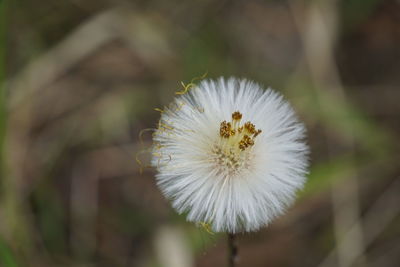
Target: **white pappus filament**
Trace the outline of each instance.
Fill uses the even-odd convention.
[[[244,231],[255,231],[282,213],[293,202],[296,191],[303,187],[308,165],[307,158],[308,148],[304,141],[305,128],[297,119],[293,110],[281,95],[270,89],[265,90],[257,84],[243,79],[231,78],[227,80],[221,78],[217,81],[204,80],[179,97],[167,108],[163,110],[154,138],[152,165],[158,169],[156,179],[159,187],[179,213],[187,213],[187,220],[210,225],[213,231],[219,232],[223,231],[233,233]]]

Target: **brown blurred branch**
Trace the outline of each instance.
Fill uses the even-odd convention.
[[[309,4],[300,5],[291,1],[291,8],[294,20],[298,28],[303,42],[305,58],[309,68],[309,73],[315,88],[315,92],[319,101],[320,110],[324,110],[324,106],[321,100],[323,94],[327,94],[335,96],[336,100],[346,104],[348,100],[339,75],[333,52],[337,37],[337,23],[338,17],[337,4],[336,0],[331,1],[313,2]],[[337,255],[339,267],[349,267],[354,261],[357,256],[361,256],[365,249],[364,244],[362,226],[359,220],[359,199],[357,175],[355,167],[351,169],[351,173],[344,182],[332,185],[331,195],[333,208],[334,222],[334,229],[337,246]],[[355,137],[351,131],[347,133],[347,140],[345,140],[346,152],[354,156],[354,149]],[[328,142],[328,149],[329,157],[332,158],[334,153],[341,153],[333,143]],[[352,225],[352,235],[348,243],[342,243],[341,240],[347,237],[348,230]],[[327,131],[326,136],[331,134]]]
[[[353,226],[345,232],[344,237],[340,242],[340,246],[348,247],[354,242],[352,240],[357,233],[359,224],[364,225],[364,247],[369,246],[379,235],[386,228],[388,224],[392,222],[400,212],[400,197],[399,193],[400,187],[400,178],[398,178],[393,181],[375,202],[371,206],[362,218],[353,224]],[[322,267],[335,266],[335,259],[338,252],[337,248],[332,251],[329,254],[319,266]],[[364,251],[359,251],[353,254],[352,261],[353,262],[359,258]]]
[[[15,109],[25,100],[29,100],[40,90],[59,77],[77,63],[95,51],[103,45],[119,37],[126,42],[146,64],[151,64],[154,68],[161,62],[172,55],[172,51],[167,39],[164,35],[164,31],[145,17],[128,8],[115,8],[106,11],[92,18],[80,26],[72,33],[56,46],[29,64],[17,75],[7,82],[10,89],[11,96],[9,101],[11,109]]]

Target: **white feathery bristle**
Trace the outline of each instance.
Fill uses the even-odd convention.
[[[227,80],[221,78],[215,81],[205,79],[184,94],[177,97],[162,113],[154,138],[152,165],[158,169],[156,177],[158,186],[179,213],[187,213],[187,220],[210,225],[213,231],[234,233],[246,231],[254,231],[267,224],[283,212],[293,202],[296,192],[303,187],[308,165],[308,146],[304,143],[305,128],[298,120],[293,110],[280,94],[270,89],[264,90],[259,84],[243,79],[231,78]]]

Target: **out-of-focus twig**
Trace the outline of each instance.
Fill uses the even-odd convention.
[[[315,87],[315,91],[317,99],[321,99],[321,94],[329,94],[334,95],[336,100],[346,103],[348,101],[339,76],[337,68],[335,63],[333,51],[337,34],[337,1],[333,1],[314,2],[307,6],[300,6],[293,3],[291,7],[294,19],[299,31],[304,47],[305,58],[308,64],[311,79]],[[343,183],[333,184],[331,192],[334,215],[334,229],[337,246],[337,255],[339,266],[344,267],[351,266],[355,259],[364,253],[364,243],[361,223],[358,219],[360,214],[359,207],[357,173],[354,167],[351,173]],[[346,147],[346,153],[354,154],[354,137],[351,132],[347,134]],[[331,158],[337,149],[334,145],[328,142],[328,150]],[[349,237],[348,229],[352,227],[351,237],[347,243],[340,241]],[[319,100],[319,109],[324,110],[324,104]],[[326,136],[331,136],[327,131]]]
[[[115,40],[122,41],[140,59],[142,64],[154,64],[155,60],[164,61],[170,52],[167,38],[160,37],[163,33],[148,17],[137,13],[131,8],[112,8],[86,21],[54,47],[38,56],[18,73],[7,81],[9,117],[7,119],[7,140],[5,144],[7,172],[2,182],[2,188],[7,193],[0,208],[5,219],[0,224],[0,231],[7,239],[15,240],[19,247],[25,247],[27,251],[40,258],[33,241],[35,235],[28,222],[32,220],[33,212],[26,200],[34,178],[43,176],[33,172],[26,166],[38,161],[38,158],[32,158],[33,142],[40,140],[40,136],[33,141],[32,130],[35,126],[37,112],[36,105],[42,99],[50,95],[48,105],[54,105],[54,90],[53,83],[67,73],[72,68],[105,45]],[[93,229],[93,219],[96,215],[97,209],[97,192],[95,187],[97,183],[97,177],[92,177],[87,181],[79,180],[82,175],[79,168],[78,174],[73,182],[73,192],[75,196],[71,201],[73,230],[75,235],[72,242],[74,246],[84,239],[90,243],[94,242],[94,231],[87,232],[88,238],[81,239],[81,233],[85,229]],[[93,215],[80,219],[80,199],[84,187],[92,190],[88,206]],[[85,119],[77,120],[71,119],[69,124],[65,119],[61,125],[52,124],[61,132],[60,128],[71,129],[73,125],[86,124]],[[46,159],[51,154],[50,149],[43,149],[40,159]],[[57,141],[53,143],[55,147],[63,147],[62,137],[57,136]],[[57,95],[63,97],[74,94],[73,90],[69,91],[67,86],[63,94]],[[18,239],[14,236],[23,236]],[[88,245],[93,251],[93,246]],[[78,231],[80,227],[82,231]]]
[[[13,79],[8,82],[8,86],[11,92],[9,103],[11,109],[17,107],[24,99],[28,99],[39,90],[45,87],[51,82],[75,64],[104,43],[116,37],[117,31],[113,28],[118,18],[115,14],[115,10],[111,10],[97,16],[87,23],[82,25],[64,40],[56,46],[37,59],[33,61],[20,73],[16,75]]]
[[[364,245],[365,247],[371,244],[395,217],[400,213],[400,197],[399,193],[400,189],[400,179],[398,178],[393,182],[392,182],[376,201],[371,206],[365,214],[362,219],[365,234],[364,237]],[[359,221],[354,223],[352,227],[346,231],[344,237],[340,242],[342,246],[349,247],[353,242],[352,238],[357,234]],[[320,267],[324,267],[335,266],[335,257],[339,251],[335,248],[321,264]],[[363,251],[359,251],[357,254],[353,254],[352,263],[358,259],[362,255]]]
[[[126,8],[115,8],[106,11],[96,16],[80,26],[56,46],[37,59],[33,61],[18,74],[7,82],[11,93],[9,101],[9,105],[10,109],[15,109],[25,100],[29,100],[40,90],[59,77],[77,63],[103,45],[117,38],[125,40],[127,45],[131,47],[135,51],[137,55],[143,59],[143,64],[155,64],[154,60],[161,61],[170,56],[171,50],[167,41],[163,36],[163,32],[154,25],[132,9]]]
[[[155,235],[155,245],[156,255],[161,265],[159,266],[170,267],[190,267],[194,266],[194,260],[192,252],[189,248],[185,239],[184,233],[181,228],[177,227],[169,226],[161,226],[157,231]]]

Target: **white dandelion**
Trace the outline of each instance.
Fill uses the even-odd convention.
[[[154,141],[152,165],[158,169],[156,177],[158,186],[179,213],[186,213],[189,221],[210,225],[213,231],[235,233],[245,231],[254,231],[267,224],[283,212],[293,202],[296,191],[303,187],[308,165],[308,147],[304,142],[305,128],[297,119],[293,110],[280,94],[270,89],[264,90],[259,84],[243,79],[231,78],[227,80],[221,78],[216,81],[210,80],[203,80],[185,93],[177,97],[171,105],[163,110],[157,129],[153,137]]]

